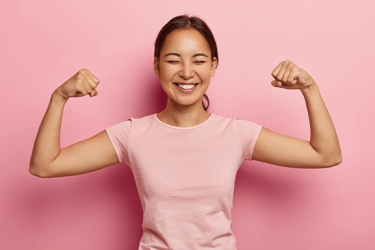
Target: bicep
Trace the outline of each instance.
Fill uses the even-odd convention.
[[[295,168],[316,168],[329,167],[319,153],[311,146],[310,142],[305,140],[280,134],[264,127],[263,126],[254,147],[252,157],[253,160],[259,161],[276,165]]]
[[[74,144],[62,149],[51,165],[48,170],[48,177],[56,177],[76,175],[82,174],[98,170],[111,165],[118,163],[119,161],[114,148],[106,131],[104,130],[92,137]]]

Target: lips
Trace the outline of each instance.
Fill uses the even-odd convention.
[[[179,84],[182,85],[195,85],[195,86],[199,83],[173,83],[178,86]]]

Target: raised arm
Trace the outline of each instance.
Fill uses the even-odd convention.
[[[262,127],[253,151],[252,159],[259,161],[282,166],[298,168],[316,168],[331,167],[340,164],[342,160],[341,151],[338,138],[334,125],[320,93],[318,86],[308,73],[303,70],[288,60],[279,64],[271,74],[276,79],[272,81],[272,86],[288,89],[300,89],[305,99],[306,104],[309,117],[311,136],[309,141],[283,135]]]
[[[39,128],[34,145],[30,161],[29,170],[31,174],[42,178],[75,175],[90,172],[119,162],[115,150],[111,143],[106,131],[102,131],[96,135],[88,139],[84,140],[62,149],[60,147],[60,132],[63,110],[67,100],[71,97],[80,97],[88,94],[92,97],[97,95],[96,86],[100,81],[87,70],[85,69],[78,71],[75,75],[54,91],[51,97],[49,105]]]

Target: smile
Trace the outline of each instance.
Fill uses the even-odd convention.
[[[196,86],[199,84],[189,85],[185,85],[174,83],[179,90],[185,93],[187,93],[192,92],[195,88],[196,90]]]

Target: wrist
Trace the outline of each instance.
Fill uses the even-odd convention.
[[[319,91],[318,86],[315,82],[314,80],[313,83],[307,87],[302,88],[300,89],[302,93],[305,97],[315,93]]]
[[[60,104],[65,105],[68,99],[62,97],[61,94],[58,93],[59,90],[57,89],[52,93],[51,98],[51,102],[56,102]]]

